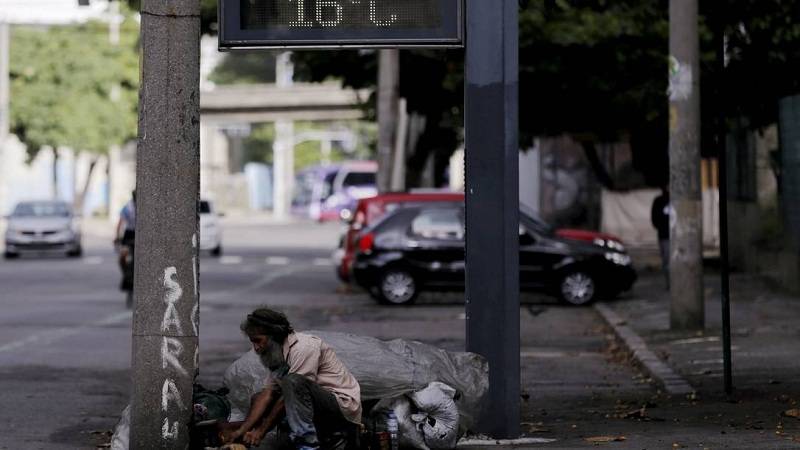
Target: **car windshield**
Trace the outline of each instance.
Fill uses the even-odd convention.
[[[524,227],[530,231],[541,235],[548,236],[555,234],[555,228],[538,217],[532,210],[520,204],[520,222]]]
[[[17,205],[12,214],[12,216],[21,217],[70,217],[70,212],[68,207],[65,203],[42,202],[38,203],[21,203]]]

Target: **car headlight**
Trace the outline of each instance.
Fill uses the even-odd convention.
[[[608,252],[603,255],[606,259],[615,264],[623,266],[627,266],[631,264],[631,259],[629,255],[622,253]]]
[[[618,252],[624,252],[625,248],[623,244],[617,240],[611,239],[605,239],[597,238],[593,240],[593,244],[603,247],[614,250]]]

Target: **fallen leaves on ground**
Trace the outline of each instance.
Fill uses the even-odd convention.
[[[588,437],[583,439],[590,443],[597,444],[613,442],[620,442],[626,440],[626,436],[596,436],[592,437]]]
[[[788,417],[799,418],[800,420],[800,409],[795,408],[793,409],[785,410],[783,414]]]

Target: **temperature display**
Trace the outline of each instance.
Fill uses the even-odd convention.
[[[267,28],[277,26],[292,28],[348,28],[352,29],[369,28],[436,28],[441,26],[441,12],[437,0],[241,0],[243,28],[247,29],[258,28]]]
[[[259,47],[402,47],[424,46],[451,47],[462,45],[462,0],[220,0],[220,48]]]

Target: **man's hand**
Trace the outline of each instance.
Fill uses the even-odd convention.
[[[232,443],[241,438],[244,433],[240,428],[227,427],[222,429],[218,432],[219,437],[223,444]]]
[[[261,442],[265,435],[265,431],[261,430],[260,427],[247,432],[244,434],[243,441],[246,444],[254,446],[258,446]]]

